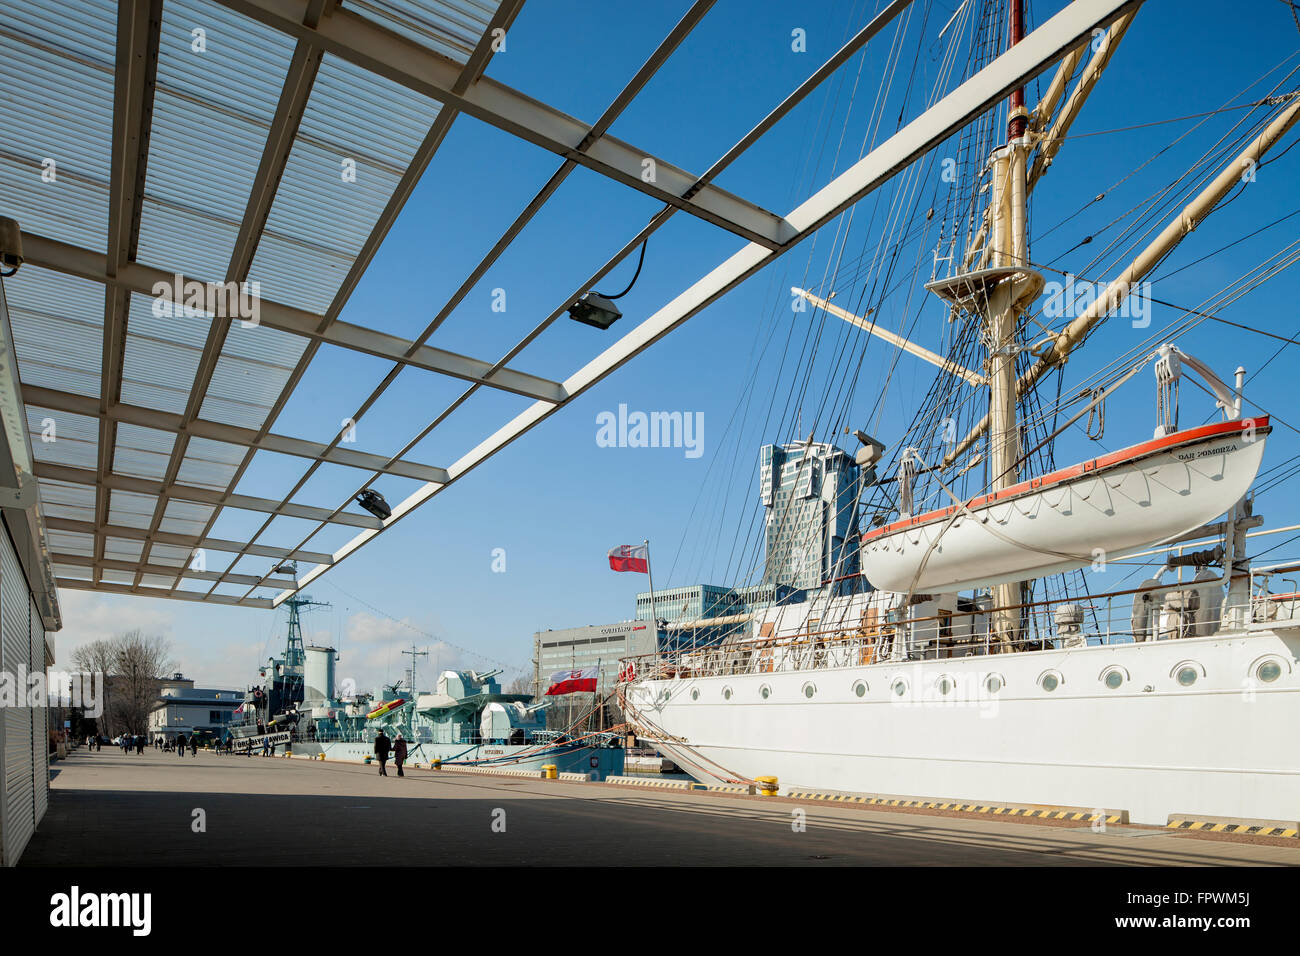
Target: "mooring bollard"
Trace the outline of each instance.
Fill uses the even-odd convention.
[[[762,776],[755,779],[759,789],[759,793],[764,796],[775,796],[778,794],[779,786],[778,778],[774,776]]]
[[[542,766],[543,776],[546,779],[558,779],[558,767],[554,764],[547,764]]]

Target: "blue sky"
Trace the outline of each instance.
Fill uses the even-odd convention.
[[[758,446],[788,439],[817,413],[818,396],[768,425],[752,411],[735,427],[732,413],[754,383],[765,404],[772,388],[786,401],[793,355],[781,364],[783,345],[809,333],[789,310],[789,286],[816,284],[834,247],[835,224],[753,278],[323,577],[308,593],[334,606],[307,615],[306,632],[334,642],[343,655],[339,672],[365,686],[401,672],[400,649],[412,643],[433,648],[439,665],[528,667],[534,630],[627,619],[645,578],[607,570],[606,549],[650,538],[657,586],[736,582],[735,542],[753,528]],[[1249,0],[1227,15],[1210,0],[1148,0],[1030,207],[1033,227],[1058,223],[1103,190],[1108,198],[1032,245],[1032,259],[1050,262],[1184,170],[1241,115],[1219,112],[1179,144],[1159,152],[1201,120],[1146,125],[1256,99],[1299,63],[1300,32],[1279,0]],[[612,129],[614,135],[692,171],[702,171],[868,19],[876,3],[721,0]],[[417,335],[559,163],[558,158],[463,116],[457,122],[341,318],[404,336]],[[578,169],[431,341],[440,347],[493,360],[558,305],[660,208],[646,197]],[[536,0],[526,5],[489,75],[580,118],[594,120],[689,5],[685,2],[607,3]],[[720,178],[718,184],[778,213],[796,205],[861,155],[888,41],[852,62]],[[84,641],[139,627],[171,639],[179,668],[206,684],[239,684],[282,640],[285,614],[65,591],[59,658]],[[740,239],[680,214],[651,239],[641,280],[620,304],[625,317],[607,334],[563,320],[513,362],[520,369],[561,380],[740,247]],[[382,361],[325,347],[275,426],[280,433],[327,441],[389,369]],[[1157,278],[1300,208],[1300,149],[1259,170],[1257,180],[1183,244]],[[408,369],[358,427],[357,449],[390,454],[463,390],[459,382]],[[700,413],[704,424],[702,456],[689,459],[683,449],[603,448],[596,443],[596,417],[622,404],[632,410]],[[1155,297],[1193,307],[1295,237],[1298,215],[1154,286]],[[524,407],[524,399],[483,390],[408,456],[435,465],[453,460]],[[888,443],[898,438],[931,380],[930,367],[903,361],[879,408],[867,383],[858,388],[852,409]],[[942,0],[910,24],[905,75],[919,34],[925,34],[911,96],[893,87],[878,140],[915,114],[938,66],[933,38],[958,1]],[[1208,321],[1179,343],[1229,376],[1238,363],[1256,370],[1283,343]],[[1288,272],[1224,310],[1223,318],[1286,336],[1297,335],[1296,278]],[[1152,378],[1145,372],[1109,411],[1106,448],[1148,438],[1154,419]],[[1257,405],[1289,418],[1295,392],[1286,350],[1247,389]],[[297,480],[303,462],[261,452],[237,490],[269,497]],[[1066,387],[1147,333],[1109,322],[1066,376]],[[302,501],[333,506],[352,490],[361,473],[329,466],[307,485]],[[843,245],[846,260],[870,249],[880,208],[862,202]],[[1300,522],[1284,487],[1261,499],[1270,526]],[[932,302],[917,325],[918,342],[942,349],[943,308]],[[280,518],[263,541],[290,546],[300,540],[302,523]],[[880,344],[867,348],[863,377],[882,376],[894,356]],[[1295,434],[1277,429],[1265,465],[1297,453]],[[213,530],[214,536],[238,538],[257,525],[233,513]],[[390,478],[377,486],[395,504],[416,484]],[[340,528],[307,545],[332,552],[351,536]],[[628,262],[597,287],[618,290],[631,276]],[[1057,461],[1093,453],[1070,435]],[[1185,423],[1209,412],[1185,390]],[[1043,21],[1062,4],[1031,4],[1031,24]],[[1178,319],[1178,311],[1155,305],[1152,328]],[[795,28],[807,31],[807,53],[790,50]],[[490,309],[496,288],[506,289],[506,312]],[[1270,553],[1269,560],[1300,555],[1299,544]],[[505,573],[493,571],[494,549],[505,549]],[[922,197],[936,193],[932,170],[923,177]]]

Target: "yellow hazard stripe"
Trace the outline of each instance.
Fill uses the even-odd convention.
[[[1047,809],[1036,809],[1002,806],[893,799],[807,791],[791,791],[787,794],[790,798],[834,802],[847,802],[867,805],[934,809],[1013,816],[1020,816],[1092,822],[1102,819],[1107,823],[1124,823],[1122,814],[1107,815],[1103,818],[1095,813]]]
[[[1295,828],[1271,827],[1267,826],[1233,823],[1213,823],[1205,821],[1187,820],[1172,820],[1167,824],[1167,828],[1209,832],[1238,833],[1239,834],[1294,838],[1300,835],[1300,831]]]

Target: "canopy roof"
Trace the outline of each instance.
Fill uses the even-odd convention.
[[[49,553],[58,586],[261,607],[282,601],[818,228],[1129,6],[1133,0],[1079,0],[786,216],[774,214],[713,185],[712,180],[912,2],[895,0],[708,170],[691,174],[605,132],[714,4],[696,1],[595,123],[581,121],[483,75],[497,44],[524,0],[124,0],[49,0],[13,6],[0,26],[0,77],[11,106],[0,129],[0,214],[20,222],[26,264],[4,283]],[[558,170],[416,338],[409,340],[339,318],[350,295],[456,118],[462,113],[560,157]],[[571,172],[580,166],[664,204],[650,222],[507,353],[469,356],[430,344],[440,326]],[[680,211],[740,238],[741,251],[562,381],[515,368],[514,359],[665,221]],[[417,436],[400,449],[356,449],[345,427],[328,443],[282,434],[276,421],[322,345],[391,362],[364,413],[404,369],[463,382],[465,391],[440,414],[413,421]],[[481,442],[454,462],[413,461],[410,450],[480,389],[525,398],[514,418],[484,424]],[[302,498],[307,479],[323,467],[351,469],[357,492],[388,475],[420,483],[384,522],[352,503]],[[255,456],[263,451],[299,459],[304,477],[262,498],[235,492]],[[213,535],[219,517],[233,508],[261,516],[259,528],[239,541]],[[283,516],[308,522],[298,544],[269,544],[266,529]],[[309,546],[321,528],[353,528],[346,545],[328,550]],[[174,287],[193,309],[169,308],[164,291]]]

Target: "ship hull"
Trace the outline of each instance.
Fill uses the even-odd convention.
[[[706,783],[776,775],[782,790],[834,791],[994,804],[1061,806],[1113,814],[1127,811],[1132,822],[1161,825],[1180,817],[1294,821],[1300,813],[1300,754],[1294,746],[1294,729],[1300,722],[1300,629],[1223,636],[854,667],[642,681],[627,687],[629,711],[646,741]],[[1257,676],[1262,663],[1275,663],[1280,675],[1265,684]],[[1104,677],[1113,668],[1125,675],[1119,688],[1109,688]],[[1198,675],[1189,687],[1177,675],[1190,666]],[[988,675],[998,674],[1003,689],[989,693]],[[1059,679],[1054,692],[1042,688],[1047,673]],[[938,688],[945,677],[953,690],[943,696]]]

